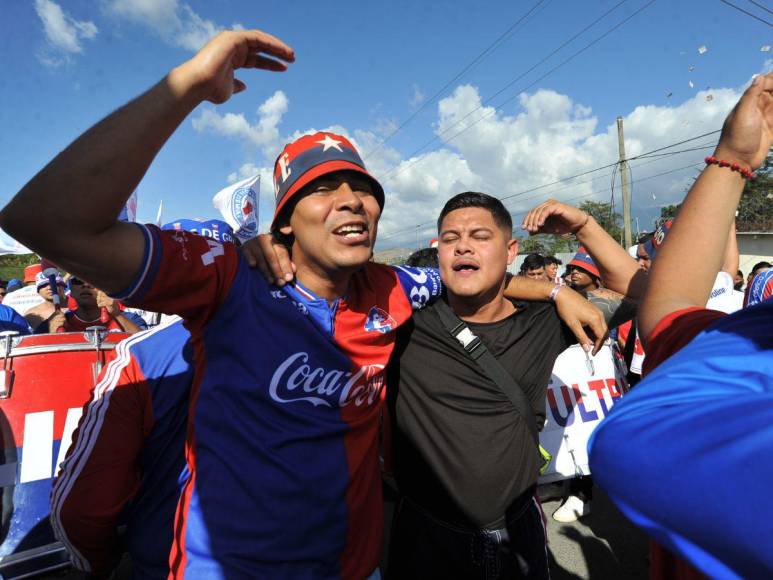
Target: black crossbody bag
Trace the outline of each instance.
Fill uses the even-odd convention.
[[[476,335],[472,333],[467,324],[458,317],[444,300],[440,298],[437,302],[436,310],[443,324],[450,335],[460,343],[464,350],[509,399],[517,412],[524,420],[531,436],[541,455],[543,463],[540,469],[540,475],[545,472],[552,458],[550,454],[540,445],[538,431],[533,410],[522,388],[515,379],[501,364]]]

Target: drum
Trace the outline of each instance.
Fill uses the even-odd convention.
[[[587,442],[592,432],[627,388],[625,366],[616,343],[608,340],[596,356],[588,358],[579,345],[573,345],[560,354],[555,363],[547,389],[546,400],[546,421],[540,436],[540,443],[553,457],[545,473],[539,479],[539,483],[547,483],[591,474],[588,465]]]
[[[64,333],[20,337],[14,332],[0,333],[0,428],[3,455],[0,461],[0,486],[2,493],[0,540],[0,575],[6,579],[38,574],[68,567],[68,557],[63,548],[55,539],[49,523],[49,498],[53,481],[69,447],[73,433],[101,369],[118,342],[129,335],[122,333],[106,333],[102,327],[93,327],[82,333]]]

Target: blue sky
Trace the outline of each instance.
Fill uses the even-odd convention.
[[[516,217],[550,196],[578,203],[585,199],[610,200],[611,170],[600,171],[569,184],[520,192],[610,163],[617,157],[615,117],[624,116],[629,157],[715,130],[753,74],[769,70],[772,53],[760,50],[773,42],[772,28],[717,1],[618,0],[499,2],[284,2],[137,0],[4,2],[0,27],[0,202],[5,203],[37,170],[89,126],[160,79],[172,67],[190,57],[207,38],[223,27],[257,27],[279,36],[296,50],[297,62],[284,75],[250,71],[241,75],[249,89],[221,107],[203,103],[172,137],[138,188],[140,220],[154,221],[159,201],[164,199],[164,222],[183,217],[216,217],[211,197],[229,182],[258,171],[265,176],[261,196],[261,225],[265,228],[273,208],[269,169],[283,142],[309,130],[332,129],[351,136],[389,193],[377,247],[412,246],[433,236],[431,222],[448,196],[466,189],[482,190],[504,198]],[[711,149],[632,162],[634,213],[644,230],[663,204],[678,201],[697,170],[697,164]],[[597,24],[479,110],[475,108],[609,10]],[[528,18],[436,100],[429,99],[528,12]],[[644,6],[642,12],[553,72],[549,71]],[[771,22],[773,17],[746,0],[733,2]],[[674,151],[715,142],[715,134],[669,150]],[[379,143],[415,112],[415,117],[380,147]]]

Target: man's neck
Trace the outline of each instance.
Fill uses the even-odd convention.
[[[458,317],[467,322],[480,323],[488,323],[500,321],[514,313],[515,309],[514,305],[504,297],[503,288],[499,288],[492,296],[490,293],[476,296],[457,296],[448,290],[447,294],[449,305]]]
[[[332,276],[311,266],[297,265],[296,278],[303,286],[320,298],[324,299],[331,303],[345,294],[348,288],[351,277],[351,273],[342,273]]]
[[[75,312],[75,315],[82,320],[87,321],[85,322],[96,321],[100,316],[100,309],[97,307],[90,308],[84,307],[79,305]]]

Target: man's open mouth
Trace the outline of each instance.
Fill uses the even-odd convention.
[[[368,229],[367,224],[363,223],[351,223],[340,226],[333,231],[334,234],[342,237],[345,239],[354,241],[367,235]]]

